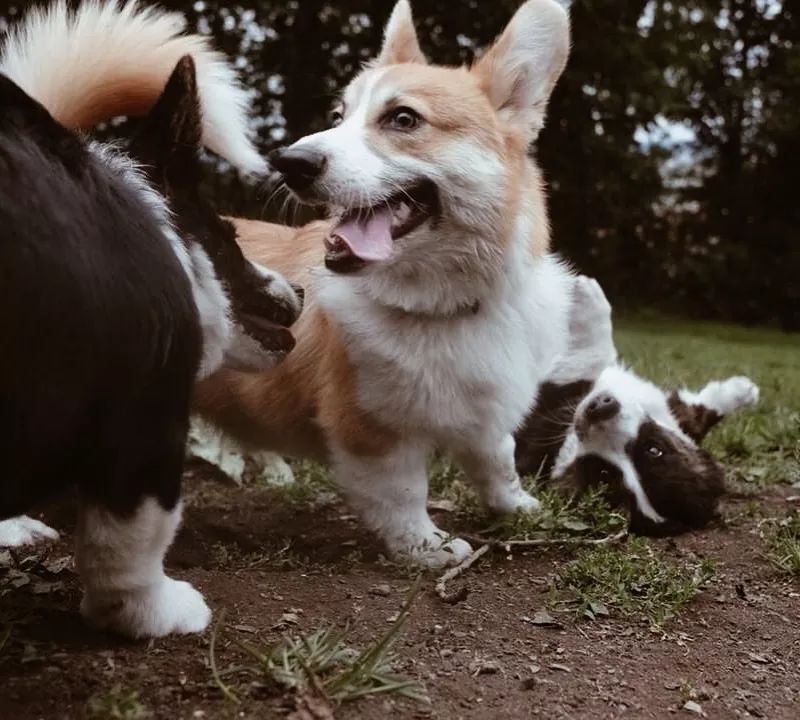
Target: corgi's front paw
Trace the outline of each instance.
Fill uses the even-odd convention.
[[[471,555],[473,550],[470,544],[462,539],[449,536],[444,533],[437,533],[419,544],[398,546],[389,548],[395,560],[427,569],[435,570],[458,565]]]

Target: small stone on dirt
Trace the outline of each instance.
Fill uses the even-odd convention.
[[[470,664],[469,669],[473,677],[476,677],[480,675],[498,674],[501,670],[501,666],[497,661],[491,660],[475,660]]]
[[[692,714],[703,717],[707,717],[707,715],[703,709],[700,704],[692,700],[688,700],[683,706],[682,709]]]
[[[762,655],[754,653],[748,653],[748,657],[752,662],[760,664],[771,664],[771,660]]]
[[[535,613],[533,617],[523,616],[522,620],[527,623],[531,624],[535,626],[557,628],[563,627],[563,625],[550,615],[550,613],[545,610],[540,610]]]
[[[370,589],[369,592],[372,595],[380,597],[389,597],[392,593],[391,587],[388,583],[384,583],[375,586]]]
[[[567,673],[571,673],[572,669],[565,665],[558,663],[551,663],[548,667],[553,670]]]

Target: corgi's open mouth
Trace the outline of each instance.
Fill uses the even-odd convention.
[[[411,233],[438,213],[439,204],[436,186],[431,181],[423,181],[382,201],[374,206],[349,209],[342,213],[325,242],[327,252],[325,262],[329,270],[341,273],[355,272],[370,263],[388,260],[393,254],[395,241]]]

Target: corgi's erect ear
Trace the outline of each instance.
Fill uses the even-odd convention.
[[[532,134],[533,140],[543,126],[547,104],[554,87],[566,64],[569,53],[570,37],[569,17],[564,7],[554,0],[529,0],[518,11],[498,41],[473,67],[473,72],[477,74],[483,89],[497,111],[509,122]]]
[[[420,47],[417,34],[415,29],[409,0],[399,0],[396,4],[385,29],[384,42],[377,64],[382,65],[405,64],[409,63],[426,64],[427,61]]]

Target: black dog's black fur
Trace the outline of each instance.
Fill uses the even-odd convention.
[[[57,123],[46,110],[5,77],[0,77],[0,339],[0,452],[4,465],[0,494],[0,518],[13,517],[71,484],[77,484],[83,498],[123,515],[133,512],[145,494],[155,496],[166,510],[178,502],[192,386],[200,362],[202,338],[190,284],[150,208],[120,176],[89,152],[83,140]]]

